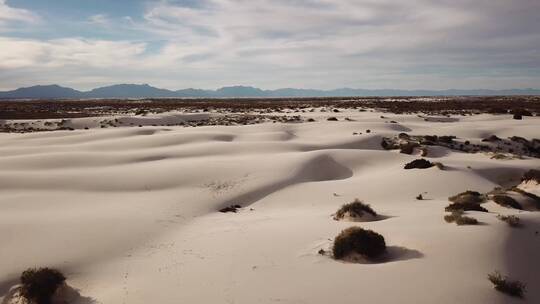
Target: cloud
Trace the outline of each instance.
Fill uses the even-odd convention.
[[[89,17],[85,26],[106,26],[110,41],[101,37],[85,38],[68,36],[60,40],[1,38],[0,43],[8,47],[0,49],[0,68],[9,69],[15,74],[14,69],[22,68],[29,71],[27,76],[7,81],[29,84],[31,71],[50,69],[61,83],[78,81],[83,87],[100,81],[121,82],[130,80],[175,88],[188,86],[207,87],[235,84],[257,85],[272,88],[287,86],[332,88],[344,86],[374,88],[464,88],[479,87],[494,88],[536,86],[540,81],[540,20],[537,16],[540,6],[539,0],[521,0],[511,3],[505,0],[476,1],[472,0],[277,0],[269,1],[261,0],[162,0],[148,2],[140,16],[113,17],[107,12]],[[0,22],[5,14],[6,1],[0,0]]]
[[[39,20],[39,17],[35,14],[27,10],[23,9],[10,7],[6,2],[6,0],[0,0],[0,26],[8,22],[16,22],[14,21],[33,23]]]
[[[89,40],[77,38],[56,39],[47,41],[38,41],[30,39],[21,39],[5,37],[0,37],[0,69],[39,68],[61,69],[69,66],[76,67],[83,69],[86,67],[121,67],[133,64],[137,57],[144,53],[146,45],[143,43],[137,43],[121,41]]]
[[[109,26],[111,23],[111,21],[109,20],[107,15],[103,14],[97,14],[89,17],[88,18],[88,22],[95,25],[105,26]]]

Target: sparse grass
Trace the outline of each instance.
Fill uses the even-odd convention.
[[[361,201],[356,198],[353,202],[345,204],[337,211],[334,217],[335,220],[339,220],[344,218],[347,215],[354,219],[358,218],[359,219],[363,217],[365,213],[369,214],[375,218],[378,214],[371,208],[369,204],[365,204]]]
[[[373,259],[378,257],[386,252],[386,244],[383,236],[373,231],[364,229],[359,227],[351,227],[344,230],[335,238],[333,246],[333,256],[337,259],[344,259],[350,254],[358,254],[368,259]]]
[[[498,215],[497,218],[502,221],[506,222],[509,226],[514,227],[521,227],[522,224],[521,223],[520,218],[514,215]]]
[[[521,210],[523,209],[521,205],[514,199],[508,195],[496,194],[497,195],[493,195],[492,200],[496,203],[502,206]]]
[[[498,271],[488,274],[488,280],[494,284],[494,288],[499,291],[508,295],[516,297],[523,298],[524,294],[526,291],[526,284],[516,280],[516,281],[511,280],[506,276],[503,277]]]
[[[51,304],[51,298],[56,291],[66,280],[65,276],[59,270],[48,268],[31,268],[24,271],[21,275],[20,280],[22,285],[21,289],[22,295],[33,303],[38,304]]]

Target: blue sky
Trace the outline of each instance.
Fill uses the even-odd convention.
[[[540,0],[416,0],[412,1],[390,0],[101,0],[0,0],[0,90],[39,84],[57,84],[83,89],[117,83],[148,83],[162,88],[177,89],[189,87],[214,88],[230,85],[250,85],[266,88],[292,87],[329,89],[338,87],[415,89],[480,88],[494,89],[540,87]]]

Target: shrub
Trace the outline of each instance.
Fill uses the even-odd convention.
[[[361,201],[356,198],[353,202],[343,205],[336,213],[334,217],[335,220],[343,219],[347,215],[353,218],[362,218],[365,212],[376,218],[377,213],[371,208],[369,204],[365,204]]]
[[[455,203],[474,204],[473,203],[479,204],[485,202],[486,199],[485,196],[480,193],[476,191],[467,190],[467,191],[458,194],[450,197],[449,196],[448,200]]]
[[[416,159],[411,162],[406,164],[404,167],[404,169],[415,169],[413,168],[424,169],[429,168],[435,165],[429,161],[425,159]]]
[[[243,208],[239,205],[230,205],[232,206],[228,206],[221,209],[219,211],[223,213],[231,212],[235,213],[239,210],[237,209]]]
[[[474,225],[478,224],[478,221],[474,218],[466,216],[461,216],[457,218],[456,219],[456,224],[459,225]]]
[[[514,199],[511,197],[507,195],[497,194],[498,195],[493,195],[492,200],[496,203],[502,206],[507,207],[513,208],[521,210],[523,209],[521,205]]]
[[[36,303],[37,304],[51,304],[51,298],[56,291],[66,280],[65,276],[59,270],[48,268],[31,268],[24,271],[21,275],[20,280],[22,285],[21,290],[22,295],[27,299]]]
[[[458,210],[467,211],[475,211],[488,212],[488,210],[480,205],[481,204],[473,203],[452,203],[445,207],[445,211],[449,212]]]
[[[330,117],[326,120],[329,121],[337,121],[339,120],[335,117]]]
[[[350,254],[356,253],[368,259],[372,259],[380,256],[386,252],[386,244],[383,236],[373,231],[364,229],[359,227],[351,227],[344,230],[335,238],[333,248],[333,256],[337,259],[342,259],[346,257]]]
[[[419,200],[423,200],[423,195],[422,194],[418,194],[420,195],[416,196],[416,199]]]
[[[499,291],[512,296],[523,298],[524,294],[526,290],[526,284],[519,281],[510,280],[507,276],[503,277],[498,271],[488,274],[488,280],[494,284],[494,288]]]
[[[446,215],[444,216],[444,220],[449,223],[453,223],[454,222],[458,225],[474,225],[478,224],[478,221],[474,218],[462,215],[465,213],[461,210],[456,210],[451,213],[452,214]]]
[[[514,215],[498,215],[497,218],[502,221],[506,222],[509,226],[514,227],[520,227],[521,225],[520,218]]]

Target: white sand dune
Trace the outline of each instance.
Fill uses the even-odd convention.
[[[418,157],[380,148],[381,136],[393,136],[400,132],[415,134],[455,135],[475,142],[494,134],[502,138],[516,135],[531,139],[540,136],[540,117],[530,117],[518,122],[509,116],[480,115],[448,119],[424,119],[415,115],[388,115],[381,120],[381,113],[343,111],[339,113],[308,113],[319,122],[294,124],[265,124],[245,126],[212,126],[192,128],[169,126],[151,127],[147,123],[173,123],[180,119],[205,119],[205,114],[189,117],[173,114],[123,120],[146,127],[99,129],[64,131],[0,135],[0,300],[25,268],[39,266],[57,267],[67,275],[69,283],[83,295],[79,303],[132,303],[529,303],[540,303],[540,212],[508,209],[491,202],[484,204],[490,213],[467,212],[483,224],[475,226],[457,226],[443,221],[448,196],[467,190],[487,192],[498,186],[517,185],[523,172],[540,166],[540,160],[535,158],[497,160],[484,153],[471,154],[430,146],[427,159],[443,163],[447,169],[404,170],[403,165]],[[355,225],[375,230],[385,236],[390,251],[385,262],[370,264],[342,263],[316,252],[330,248],[332,239],[343,229]],[[342,205],[356,198],[363,200],[384,216],[384,220],[358,223],[332,220],[332,214]],[[495,269],[528,284],[525,300],[516,300],[494,290],[486,276]],[[523,228],[513,229],[495,217],[499,214],[518,214],[524,224]],[[70,120],[69,124],[79,130],[89,125],[88,118]],[[238,213],[219,213],[219,209],[234,204],[243,206]],[[349,117],[355,121],[325,121],[328,116]],[[421,192],[426,200],[414,199]]]

